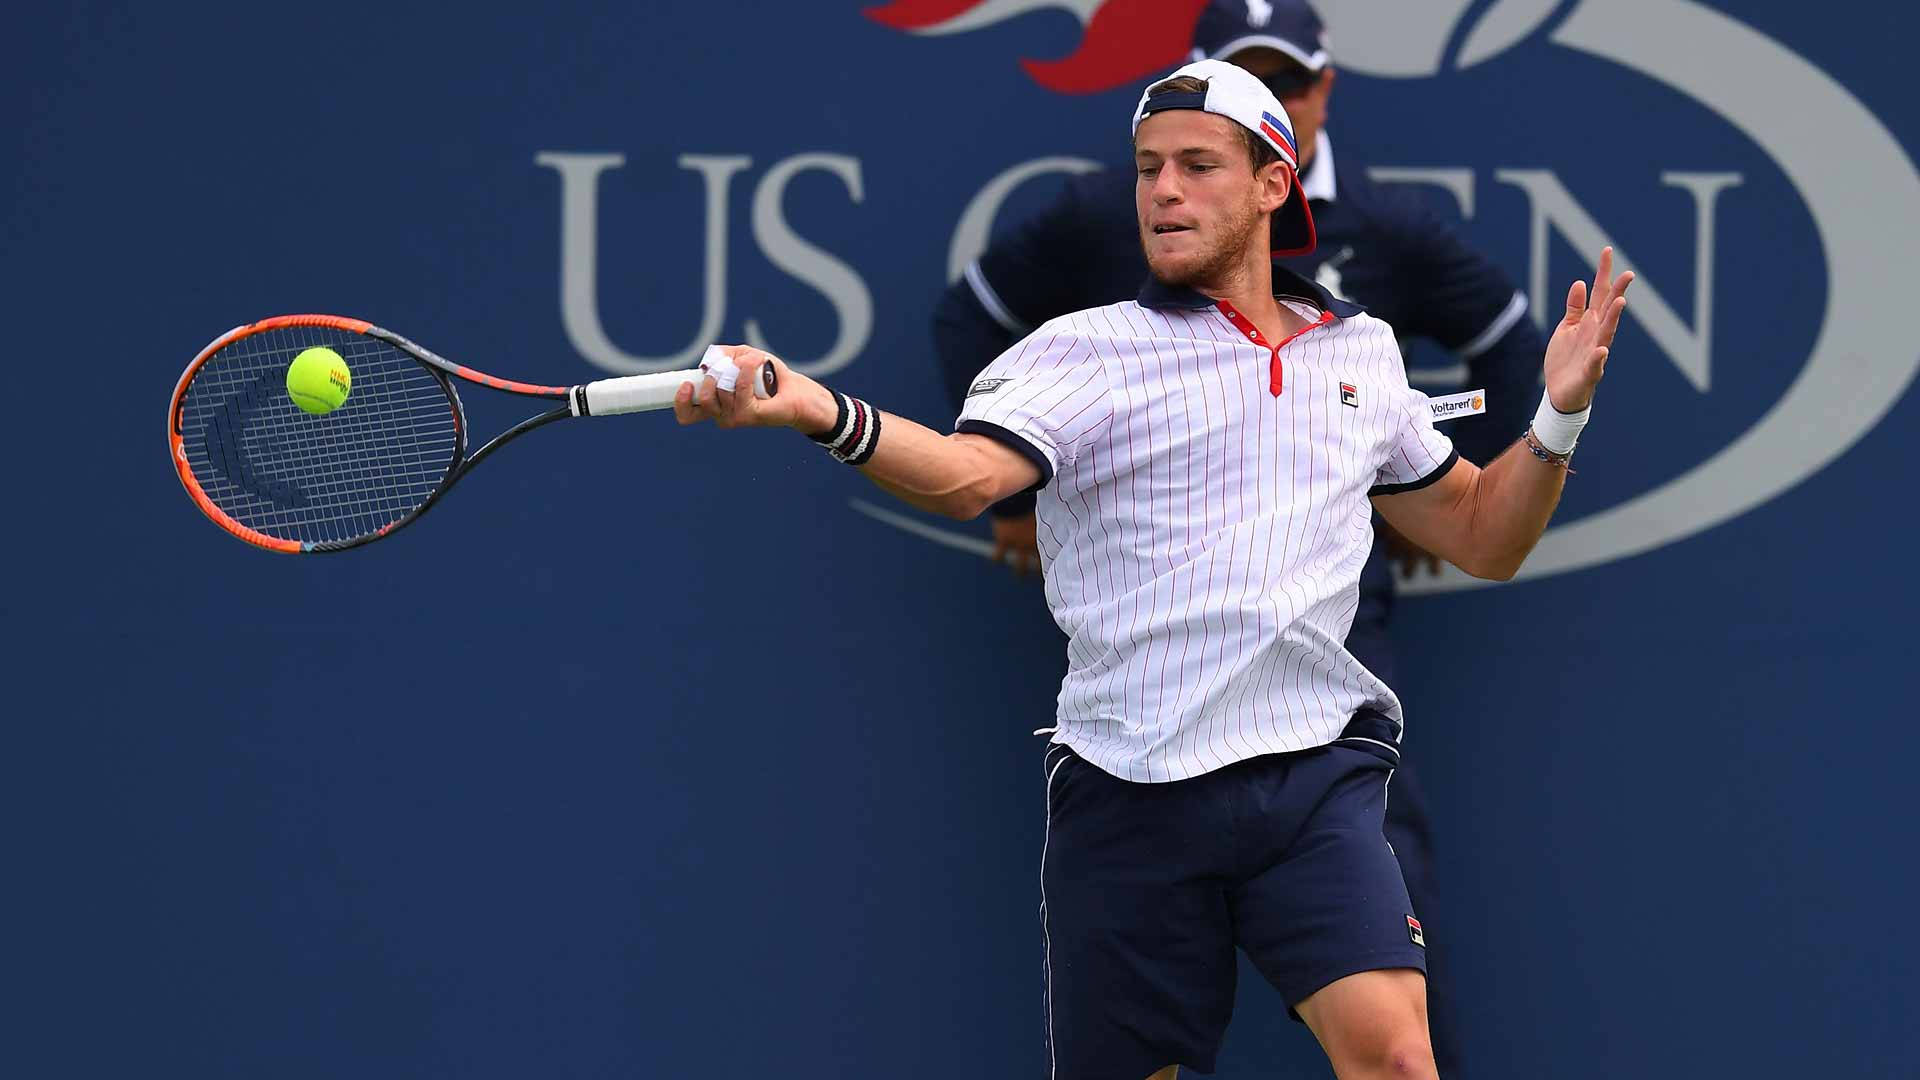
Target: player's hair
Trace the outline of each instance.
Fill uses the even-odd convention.
[[[1267,166],[1281,160],[1279,154],[1264,139],[1237,123],[1231,123],[1247,150],[1253,171],[1257,173]],[[1166,80],[1150,88],[1148,97],[1158,97],[1171,93],[1206,93],[1210,81],[1193,76],[1183,75]]]

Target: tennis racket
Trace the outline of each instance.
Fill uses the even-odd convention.
[[[712,373],[723,388],[732,383],[734,371],[709,370],[717,351],[700,368],[614,378],[568,387],[538,385],[503,379],[454,363],[398,335],[359,319],[310,314],[280,316],[237,327],[214,340],[191,361],[173,392],[168,415],[170,454],[178,476],[195,505],[226,532],[259,548],[291,554],[345,551],[389,535],[420,517],[481,461],[514,438],[555,421],[671,408],[677,388]],[[287,369],[296,355],[318,345],[337,351],[351,371],[351,390],[344,404],[324,415],[308,414],[295,405],[286,388]],[[469,430],[455,379],[526,397],[559,400],[564,404],[522,420],[469,454]],[[778,391],[773,366],[764,364],[754,393],[765,399]]]

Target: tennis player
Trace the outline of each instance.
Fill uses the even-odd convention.
[[[1070,643],[1055,732],[1044,758],[1048,814],[1041,873],[1049,1076],[1079,1080],[1173,1076],[1181,1064],[1210,1072],[1231,1011],[1238,946],[1316,1035],[1341,1078],[1436,1076],[1425,1023],[1424,934],[1382,831],[1387,782],[1397,761],[1403,710],[1393,691],[1343,648],[1371,538],[1370,506],[1417,544],[1481,578],[1513,576],[1551,518],[1619,321],[1632,275],[1611,276],[1611,250],[1601,252],[1592,291],[1576,281],[1544,355],[1545,394],[1526,434],[1482,471],[1433,428],[1425,397],[1409,387],[1390,327],[1272,261],[1272,251],[1312,246],[1312,214],[1296,186],[1296,146],[1285,111],[1263,83],[1238,66],[1204,59],[1149,87],[1134,113],[1137,222],[1151,274],[1136,299],[1050,320],[990,364],[972,386],[954,434],[944,436],[798,374],[759,349],[727,347],[742,379],[773,363],[781,390],[764,401],[709,377],[674,401],[680,423],[795,427],[911,505],[964,519],[1017,492],[1035,490],[1048,603]]]
[[[1454,446],[1474,464],[1489,464],[1523,431],[1537,401],[1545,335],[1528,316],[1526,297],[1494,262],[1473,248],[1408,185],[1377,185],[1344,141],[1337,156],[1328,128],[1337,72],[1323,24],[1308,0],[1209,0],[1192,29],[1192,59],[1222,59],[1252,71],[1283,104],[1299,150],[1298,189],[1308,202],[1316,233],[1315,250],[1282,256],[1281,263],[1391,324],[1402,343],[1426,338],[1468,373],[1462,386],[1484,388],[1485,416],[1448,427]],[[1148,274],[1133,210],[1135,170],[1130,162],[1067,178],[1044,208],[997,236],[942,294],[932,313],[932,341],[954,409],[959,411],[983,368],[1034,327],[1056,316],[1133,297]],[[1454,951],[1473,946],[1447,924],[1437,852],[1448,839],[1430,806],[1416,750],[1395,768],[1385,827],[1427,939],[1429,1031],[1438,1067],[1444,1076],[1465,1075],[1466,1063],[1449,965]],[[1420,734],[1470,712],[1465,702],[1430,712],[1395,680],[1397,653],[1407,644],[1432,658],[1465,642],[1397,641],[1393,628],[1396,586],[1390,566],[1397,560],[1407,571],[1438,561],[1406,547],[1375,518],[1375,547],[1359,576],[1358,597],[1344,645],[1353,658],[1400,692]],[[988,510],[995,547],[1019,574],[1039,565],[1036,497],[1028,492]],[[1022,606],[998,614],[1011,621],[1029,617]],[[1375,116],[1383,132],[1395,121]]]

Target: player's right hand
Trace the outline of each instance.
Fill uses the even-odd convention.
[[[676,420],[683,426],[711,420],[721,428],[752,427],[794,427],[808,434],[823,432],[835,422],[838,407],[831,393],[814,380],[798,373],[770,353],[746,345],[720,346],[738,368],[734,391],[721,390],[712,374],[705,376],[697,386],[692,383],[682,384],[672,403]],[[771,364],[775,370],[776,392],[771,398],[758,398],[750,389],[760,381],[762,366]]]
[[[1011,517],[990,516],[994,543],[993,558],[995,562],[1009,565],[1017,576],[1023,577],[1030,572],[1038,572],[1041,565],[1037,542],[1037,520],[1034,513]]]

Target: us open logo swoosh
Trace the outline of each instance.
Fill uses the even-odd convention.
[[[1022,59],[1021,66],[1038,85],[1063,94],[1087,94],[1115,88],[1171,67],[1186,56],[1186,46],[1207,0],[897,0],[863,10],[870,20],[917,35],[945,35],[971,31],[1043,9],[1063,9],[1075,15],[1086,29],[1078,49],[1067,57],[1053,61]]]
[[[1597,566],[1672,544],[1735,518],[1789,491],[1844,454],[1883,419],[1920,371],[1920,348],[1902,325],[1909,304],[1904,275],[1882,272],[1886,261],[1875,253],[1920,250],[1920,173],[1885,126],[1839,82],[1785,46],[1736,20],[1690,0],[1580,0],[1544,36],[1538,33],[1562,7],[1558,0],[1505,0],[1483,7],[1462,36],[1455,30],[1478,6],[1467,0],[1408,5],[1401,0],[1319,0],[1343,69],[1380,78],[1428,78],[1442,71],[1449,42],[1460,40],[1453,67],[1470,67],[1513,47],[1540,47],[1539,41],[1589,54],[1667,86],[1720,116],[1770,157],[1808,209],[1824,255],[1828,288],[1815,342],[1798,374],[1749,427],[1689,470],[1604,510],[1551,527],[1515,578],[1526,580]],[[1092,24],[1124,0],[1053,5],[1030,0],[927,3],[914,8],[951,8],[947,21],[930,21],[916,33],[953,33],[1047,6],[1068,6],[1089,23],[1088,50]],[[1403,583],[1409,593],[1452,591],[1491,584],[1451,569]],[[1601,423],[1630,415],[1631,398],[1609,399],[1603,387]],[[915,521],[952,548],[977,538]],[[1781,123],[1786,116],[1818,116],[1819,123]],[[868,13],[907,8],[906,0]]]
[[[1809,209],[1825,254],[1828,289],[1820,329],[1805,365],[1780,398],[1741,435],[1687,472],[1609,509],[1549,529],[1516,577],[1521,581],[1599,565],[1674,543],[1734,518],[1788,491],[1845,453],[1884,418],[1920,369],[1920,348],[1902,326],[1910,299],[1904,275],[1883,273],[1877,252],[1913,250],[1920,241],[1920,175],[1893,135],[1860,101],[1828,75],[1783,45],[1731,18],[1689,0],[1581,0],[1548,36],[1549,41],[1620,65],[1679,91],[1724,118],[1772,158]],[[1364,29],[1385,0],[1327,0],[1330,36],[1341,42],[1349,69],[1381,77],[1430,75],[1404,48],[1371,48]],[[1461,67],[1484,60],[1521,38],[1555,6],[1543,0],[1501,0],[1468,35],[1457,62]],[[1408,592],[1448,591],[1488,585],[1449,567],[1441,576],[1406,582]],[[1781,116],[1819,116],[1819,123],[1781,123]],[[1369,71],[1367,57],[1384,61]],[[1603,388],[1601,408],[1612,413]],[[1452,4],[1456,18],[1467,3]]]

